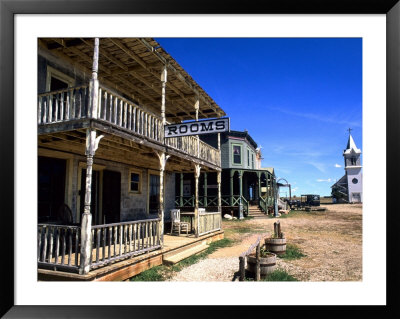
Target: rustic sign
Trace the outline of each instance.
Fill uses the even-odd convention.
[[[229,118],[218,118],[220,119],[205,120],[188,122],[176,124],[170,124],[164,126],[164,135],[166,138],[192,135],[211,134],[224,132],[229,131]]]

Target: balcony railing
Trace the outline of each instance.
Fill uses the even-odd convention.
[[[98,96],[98,106],[95,114],[90,110],[89,103],[90,98],[88,86],[80,86],[62,90],[49,92],[38,95],[38,124],[41,125],[65,122],[87,118],[100,120],[144,137],[151,141],[160,143],[189,155],[200,159],[218,166],[221,164],[220,157],[220,151],[193,136],[187,136],[176,138],[168,138],[164,141],[162,121],[161,117],[140,107],[117,94],[102,86],[99,87]]]

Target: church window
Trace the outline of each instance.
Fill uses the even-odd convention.
[[[353,184],[357,184],[358,183],[358,179],[357,178],[353,178],[352,181]]]
[[[351,165],[356,165],[356,159],[357,158],[353,157],[351,159]]]

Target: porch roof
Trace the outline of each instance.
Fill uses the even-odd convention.
[[[227,115],[217,104],[169,54],[153,38],[100,38],[99,55],[99,81],[110,88],[122,93],[127,98],[132,100],[156,113],[160,113],[161,103],[161,83],[160,76],[165,65],[168,72],[166,90],[166,120],[172,123],[186,120],[195,119],[195,103],[198,97],[200,102],[199,111],[199,118],[221,117]],[[40,38],[39,47],[48,51],[55,56],[68,62],[87,75],[92,73],[92,66],[94,42],[94,38]]]

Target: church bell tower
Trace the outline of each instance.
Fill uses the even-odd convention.
[[[362,202],[362,176],[361,169],[362,169],[360,157],[361,153],[361,149],[358,149],[351,134],[351,129],[349,129],[349,137],[348,141],[347,146],[343,153],[345,164],[345,168],[347,180],[348,188],[348,203],[355,203]]]

